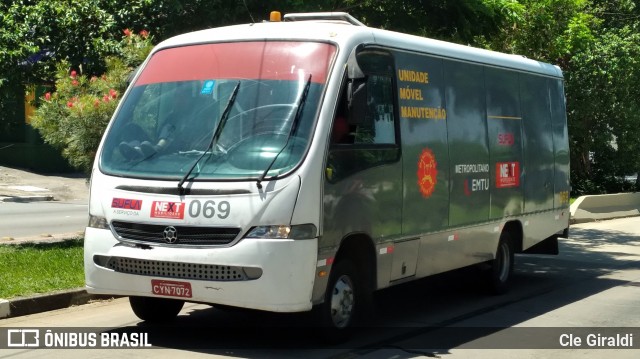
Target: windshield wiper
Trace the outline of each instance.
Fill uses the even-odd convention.
[[[269,165],[257,180],[257,185],[258,189],[262,189],[261,183],[264,179],[271,168],[279,156],[287,147],[292,136],[296,131],[309,90],[311,82],[312,75],[310,74],[308,78],[304,88],[297,102],[297,107],[295,115],[293,119],[287,139],[284,145],[278,153],[273,158]]]
[[[231,107],[234,102],[240,86],[240,82],[239,80],[236,86],[235,86],[229,99],[220,118],[218,125],[212,136],[207,148],[198,158],[192,165],[189,170],[181,180],[178,184],[178,186],[181,196],[184,191],[183,185],[184,183],[200,161],[208,152],[212,150],[214,146],[217,142],[223,129],[226,124],[229,114]]]

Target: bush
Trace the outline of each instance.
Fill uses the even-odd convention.
[[[125,30],[125,35],[121,43],[118,56],[110,56],[105,59],[107,71],[99,76],[82,74],[80,65],[76,70],[66,61],[61,61],[57,65],[55,92],[48,92],[38,100],[37,109],[31,119],[32,126],[36,128],[46,142],[61,150],[63,155],[74,168],[90,173],[99,143],[106,127],[114,112],[121,96],[126,89],[128,78],[137,66],[142,63],[152,48],[151,39],[145,31],[133,35],[129,30]]]
[[[584,195],[593,195],[632,192],[636,192],[640,190],[634,181],[630,181],[625,178],[625,176],[618,176],[612,175],[601,169],[595,169],[591,177],[585,177],[572,172],[571,183],[572,188],[571,193],[571,197],[578,197]]]

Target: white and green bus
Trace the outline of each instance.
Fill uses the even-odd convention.
[[[142,320],[157,321],[175,318],[186,301],[279,312],[303,312],[316,308],[321,324],[338,332],[349,327],[369,304],[374,291],[423,277],[475,264],[488,264],[487,283],[498,294],[506,290],[512,275],[514,253],[528,252],[558,254],[558,237],[567,234],[569,222],[569,153],[562,71],[558,67],[521,57],[383,30],[369,28],[345,13],[286,14],[282,20],[204,30],[171,38],[157,45],[132,80],[100,143],[91,179],[90,220],[86,229],[84,258],[87,290],[91,293],[129,296],[133,311]]]

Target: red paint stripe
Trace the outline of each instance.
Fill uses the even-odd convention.
[[[304,42],[239,42],[233,43],[204,44],[173,48],[162,50],[154,54],[134,85],[139,86],[153,83],[219,79],[254,79],[277,80],[298,80],[301,76],[305,79],[312,73],[312,81],[318,83],[326,83],[328,72],[336,50],[335,46],[326,43]]]

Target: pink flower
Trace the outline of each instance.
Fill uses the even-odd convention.
[[[141,30],[140,33],[139,33],[142,38],[147,39],[149,35],[149,32],[146,30]]]
[[[51,99],[51,94],[52,93],[48,92],[46,94],[45,92],[44,98],[45,96],[45,100],[50,101]]]
[[[70,74],[71,78],[76,78],[77,76],[77,72],[74,70],[72,70]]]
[[[109,95],[114,99],[118,98],[117,97],[117,93],[114,89],[110,89],[109,91]]]
[[[103,97],[103,101],[105,102],[109,102],[110,100],[109,96],[108,95],[104,95]]]
[[[129,29],[124,29],[124,31],[123,31],[125,36],[127,37],[131,36],[132,33],[131,32]]]
[[[73,87],[74,86],[78,86],[79,84],[79,82],[78,81],[74,79],[72,82]]]
[[[67,107],[72,108],[73,106],[73,102],[69,101],[68,103],[67,101]]]

